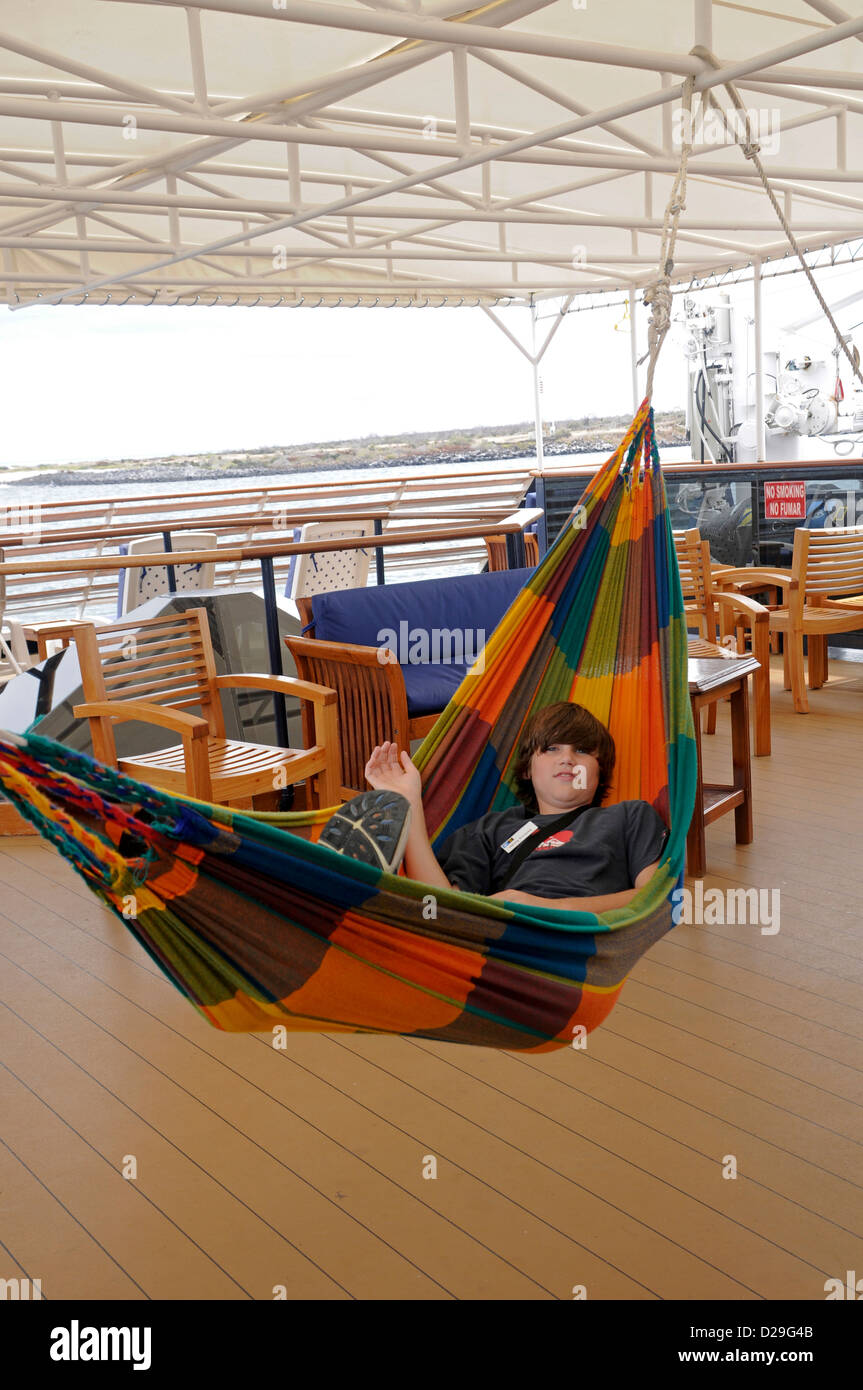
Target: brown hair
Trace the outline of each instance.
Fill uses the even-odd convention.
[[[536,808],[536,797],[529,771],[531,758],[535,752],[544,750],[554,743],[566,744],[594,755],[599,763],[599,784],[591,805],[599,806],[609,789],[616,758],[614,741],[606,726],[582,706],[569,702],[560,702],[543,707],[535,712],[526,725],[520,742],[515,770],[518,794],[530,809]]]

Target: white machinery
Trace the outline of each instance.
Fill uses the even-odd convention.
[[[683,315],[677,319],[684,332],[684,348],[688,361],[687,420],[694,458],[709,462],[754,462],[758,458],[755,395],[754,334],[752,320],[734,309],[727,294],[719,293],[714,299],[687,297],[683,299]],[[795,459],[800,457],[800,439],[824,435],[838,456],[851,455],[863,426],[863,392],[838,346],[832,350],[824,346],[823,324],[819,336],[806,331],[814,319],[779,331],[775,349],[764,352],[764,416],[767,458]],[[848,334],[845,340],[859,361],[859,355]]]

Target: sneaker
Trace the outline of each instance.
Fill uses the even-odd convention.
[[[322,831],[319,842],[352,859],[392,872],[399,866],[409,832],[411,809],[408,799],[397,793],[385,790],[371,790],[360,794],[343,805],[329,820]]]

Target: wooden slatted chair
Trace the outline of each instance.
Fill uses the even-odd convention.
[[[413,719],[409,718],[404,677],[393,653],[391,662],[382,660],[384,653],[378,648],[286,636],[285,642],[293,657],[298,675],[305,681],[326,683],[338,693],[338,723],[341,740],[340,759],[343,780],[338,799],[344,800],[367,788],[364,772],[365,765],[374,747],[385,741],[393,741],[403,748],[409,748],[412,740],[423,736],[437,719],[435,714]],[[303,739],[308,738],[308,710],[303,707]]]
[[[506,546],[506,535],[492,535],[484,538],[488,559],[488,572],[504,570],[509,568]],[[539,562],[539,544],[537,534],[530,532],[525,532],[523,536],[525,548],[525,567],[535,568]]]
[[[72,632],[78,652],[85,702],[73,708],[76,717],[89,719],[95,758],[139,780],[211,803],[250,807],[252,798],[305,779],[309,805],[330,806],[341,800],[336,691],[294,678],[269,674],[216,674],[206,609],[200,607],[142,622],[133,620],[98,629],[94,624],[78,623]],[[303,712],[310,706],[314,714],[303,724],[310,736],[305,750],[285,749],[227,739],[219,691],[243,688],[268,690],[301,699]],[[155,752],[118,759],[113,728],[122,721],[139,721],[168,729],[180,736],[181,743]],[[201,716],[188,711],[199,708]]]
[[[389,652],[390,660],[383,660],[385,652],[381,648],[318,640],[311,637],[286,637],[285,642],[294,660],[298,676],[305,681],[324,684],[338,693],[338,724],[341,741],[340,758],[343,781],[340,798],[346,799],[367,787],[364,772],[365,765],[373,748],[384,741],[393,741],[403,748],[410,748],[412,741],[424,737],[437,721],[438,713],[409,716],[404,678],[395,653]],[[297,601],[303,623],[313,632],[314,613],[310,597],[300,597]],[[308,738],[310,713],[305,706],[302,711],[304,740]]]
[[[809,709],[804,672],[803,638],[807,639],[809,689],[819,689],[828,679],[827,641],[830,636],[863,629],[863,530],[862,526],[816,529],[800,527],[795,530],[791,570],[785,571],[747,567],[723,572],[718,581],[724,586],[763,580],[765,585],[773,585],[782,592],[783,604],[768,607],[770,631],[783,633],[785,688],[792,691],[795,712],[807,713]]]
[[[709,544],[696,529],[673,533],[684,598],[684,611],[696,621],[702,642],[715,645],[719,634],[722,645],[744,651],[747,643],[760,666],[753,679],[753,705],[755,756],[768,756],[771,750],[769,659],[769,609],[733,589],[724,590],[716,587],[728,571],[728,567],[711,565]],[[716,725],[716,702],[707,710],[707,733],[714,734]]]
[[[699,634],[703,640],[712,643],[716,641],[718,628],[718,612],[714,597],[713,573],[728,568],[724,566],[713,566],[709,558],[709,544],[707,567],[703,562],[703,551],[691,548],[701,544],[701,537],[697,529],[687,530],[676,530],[672,532],[680,576],[684,602],[684,613],[695,619]]]

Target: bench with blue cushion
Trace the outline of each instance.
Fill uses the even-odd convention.
[[[378,648],[384,645],[394,648],[404,679],[409,716],[413,719],[443,710],[468,670],[471,659],[477,655],[533,571],[529,569],[517,569],[315,594],[301,604],[312,619],[303,630],[315,639]],[[443,660],[422,661],[423,634],[442,633],[436,653],[432,641],[430,656],[443,656]],[[466,661],[452,660],[459,652],[459,638]],[[459,634],[454,642],[447,640],[446,634]]]

